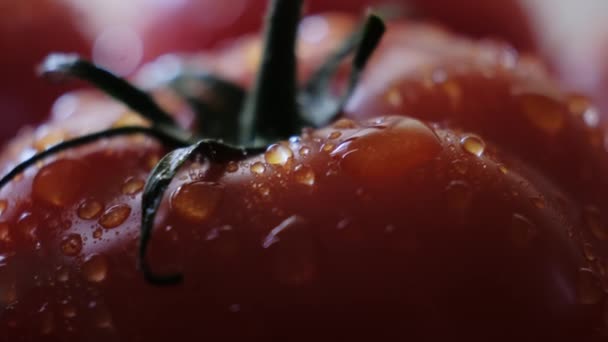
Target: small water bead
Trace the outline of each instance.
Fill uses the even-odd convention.
[[[546,204],[545,205],[545,200],[541,197],[531,197],[530,200],[533,205],[537,208],[540,209],[544,209]]]
[[[37,231],[39,223],[38,219],[31,213],[25,211],[20,217],[17,223],[17,227],[18,231],[22,233],[24,237],[28,239],[33,241],[37,240]]]
[[[299,150],[300,157],[301,156],[306,156],[310,155],[311,150],[310,148],[306,146],[302,146]]]
[[[8,207],[8,202],[5,200],[0,200],[0,215],[1,217],[4,212]]]
[[[226,171],[230,173],[234,173],[234,172],[238,171],[239,167],[238,163],[233,161],[231,161],[227,164],[226,169]]]
[[[68,318],[72,318],[76,317],[77,313],[76,307],[70,304],[68,304],[64,307],[63,312],[64,317]]]
[[[131,213],[131,207],[126,204],[119,204],[111,207],[106,210],[101,216],[98,221],[101,226],[107,229],[115,228],[119,226],[124,223]]]
[[[586,305],[591,305],[599,303],[603,298],[604,294],[598,277],[594,274],[592,270],[583,268],[579,270],[578,281],[578,297],[581,304]]]
[[[1,222],[0,223],[0,241],[5,242],[10,242],[11,238],[10,237],[10,226],[7,224],[9,223]]]
[[[445,92],[450,100],[450,103],[453,108],[457,107],[460,103],[462,98],[462,90],[460,86],[454,81],[445,81],[447,82],[443,83],[442,87]]]
[[[538,128],[551,135],[557,134],[563,127],[565,123],[565,109],[560,102],[543,95],[535,94],[524,94],[519,97],[523,112],[531,123]]]
[[[98,254],[93,254],[86,259],[82,267],[82,272],[85,279],[90,282],[97,283],[104,281],[106,278],[108,267],[106,258],[102,255]]]
[[[94,230],[92,236],[96,239],[100,239],[102,237],[103,233],[102,229],[98,228]]]
[[[53,162],[42,168],[35,177],[32,186],[33,194],[35,198],[53,206],[62,207],[67,205],[78,199],[86,190],[85,181],[87,173],[88,174],[86,166],[81,162],[74,160],[66,159],[62,159]]]
[[[60,130],[51,130],[35,141],[33,145],[34,148],[39,151],[43,151],[52,146],[62,142],[69,137],[66,131]]]
[[[473,198],[473,193],[471,188],[467,182],[461,181],[452,181],[446,189],[446,198],[448,207],[453,210],[459,212],[463,212],[471,206]]]
[[[333,139],[337,139],[342,136],[342,133],[338,131],[333,131],[333,132],[329,134],[328,139],[335,140]]]
[[[577,94],[571,94],[568,99],[568,107],[571,113],[578,116],[582,116],[585,112],[590,106],[591,104],[588,98],[585,96]]]
[[[170,200],[171,208],[182,218],[194,222],[199,223],[203,222],[213,214],[219,206],[223,197],[224,191],[224,187],[217,183],[198,181],[180,186],[173,194]]]
[[[402,105],[403,103],[403,99],[399,89],[395,88],[391,88],[385,95],[385,99],[387,103],[394,107],[398,107]]]
[[[257,175],[262,174],[266,171],[266,166],[261,162],[256,162],[252,164],[250,168],[251,172],[252,172]]]
[[[68,269],[63,267],[59,267],[57,270],[56,280],[61,283],[64,283],[68,281],[69,279],[69,273]]]
[[[61,250],[64,255],[69,256],[75,256],[81,253],[83,244],[81,236],[78,234],[70,234],[64,238],[61,243]]]
[[[479,137],[475,135],[467,135],[461,139],[461,144],[465,151],[480,158],[483,154],[485,149],[485,142]]]
[[[279,165],[281,166],[286,164],[289,160],[293,158],[293,153],[291,149],[287,146],[283,144],[279,143],[278,144],[274,144],[268,147],[264,155],[266,162],[272,165]]]
[[[266,186],[260,186],[258,190],[259,194],[265,197],[270,195],[270,188],[269,188]]]
[[[80,218],[86,220],[90,220],[98,217],[102,211],[104,207],[102,203],[96,200],[92,199],[86,199],[78,208],[77,213]]]
[[[535,225],[528,219],[524,216],[516,213],[512,215],[510,230],[510,234],[512,242],[518,247],[521,248],[527,247],[535,237],[537,233]]]
[[[333,151],[332,156],[338,158],[342,169],[353,176],[360,178],[364,178],[377,185],[386,184],[397,178],[401,179],[405,174],[435,158],[441,150],[441,146],[437,137],[431,128],[418,120],[404,117],[390,117],[387,121],[388,128],[384,129],[369,129],[359,135],[356,139],[343,142]]]
[[[315,181],[315,174],[311,167],[310,166],[302,165],[297,165],[294,170],[294,175],[295,179],[298,183],[310,186],[314,185]]]
[[[585,256],[585,257],[588,261],[592,262],[596,260],[596,257],[592,245],[588,243],[584,243],[583,246],[583,252]]]
[[[143,188],[145,184],[145,181],[141,179],[135,178],[129,178],[123,185],[122,189],[122,193],[126,195],[134,195],[140,192]]]
[[[324,152],[332,152],[335,148],[336,147],[335,144],[329,142],[322,145],[321,150]]]
[[[600,240],[608,240],[608,230],[605,224],[602,219],[598,209],[592,206],[589,206],[584,209],[584,218],[588,228],[595,237]]]
[[[352,120],[350,119],[342,118],[338,120],[332,125],[333,128],[340,129],[354,129],[358,127],[356,123]]]

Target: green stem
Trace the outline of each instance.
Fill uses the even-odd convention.
[[[240,120],[239,135],[241,144],[248,145],[255,141],[265,141],[283,139],[299,132],[299,122],[298,107],[296,101],[296,62],[295,49],[297,30],[302,8],[302,0],[273,0],[267,20],[264,37],[265,37],[262,60],[253,90],[248,97]]]

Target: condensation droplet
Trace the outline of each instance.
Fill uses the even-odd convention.
[[[589,206],[584,209],[584,217],[588,228],[595,237],[600,240],[608,240],[608,231],[605,224],[602,219],[598,209],[592,206]]]
[[[101,226],[107,229],[115,228],[119,226],[124,223],[131,213],[131,207],[126,204],[119,204],[111,207],[106,210],[101,216],[98,221]]]
[[[266,171],[266,169],[265,165],[261,162],[256,162],[252,164],[250,168],[251,172],[252,172],[257,175],[262,174]]]
[[[522,248],[527,247],[536,236],[536,226],[528,219],[524,216],[516,213],[512,215],[510,230],[511,240],[517,247]]]
[[[238,163],[233,161],[231,161],[227,164],[226,169],[226,171],[230,173],[234,173],[234,172],[238,171],[239,167]]]
[[[306,146],[302,146],[299,150],[299,154],[302,156],[308,156],[310,154],[311,150],[310,148]]]
[[[100,239],[102,237],[103,233],[102,229],[98,228],[94,230],[92,236],[93,234],[93,238],[98,239]]]
[[[170,203],[172,208],[181,218],[198,223],[202,222],[209,218],[218,208],[224,193],[224,188],[220,184],[209,182],[198,181],[180,186],[174,193],[171,198]]]
[[[59,207],[63,207],[78,199],[85,190],[85,178],[87,174],[85,166],[80,162],[74,160],[62,159],[53,162],[42,168],[35,177],[33,183],[32,188],[34,197],[48,204]]]
[[[358,127],[356,123],[352,120],[350,119],[342,118],[338,120],[332,125],[333,128],[340,129],[354,129]]]
[[[311,167],[304,165],[297,165],[294,170],[294,175],[295,179],[298,183],[310,186],[314,185],[315,181],[315,174]]]
[[[467,135],[461,139],[461,144],[465,151],[469,153],[479,157],[483,155],[485,148],[485,142],[479,137],[475,135]]]
[[[10,235],[10,226],[7,224],[9,223],[1,222],[0,223],[0,241],[7,242],[8,242],[11,240]]]
[[[446,196],[447,204],[450,209],[455,211],[461,213],[470,207],[473,199],[473,193],[470,186],[466,182],[462,181],[452,181],[446,189]]]
[[[122,189],[122,193],[126,195],[134,195],[140,192],[143,188],[145,184],[146,183],[142,180],[137,178],[129,178],[123,185]]]
[[[335,139],[339,139],[337,138],[341,137],[342,133],[338,131],[333,131],[333,132],[329,134],[328,139],[334,140]]]
[[[1,217],[4,212],[8,207],[8,202],[5,200],[0,200],[0,215]]]
[[[95,218],[99,216],[103,209],[103,204],[96,200],[92,199],[87,199],[80,205],[77,211],[78,216],[82,219],[86,220],[90,220]]]
[[[585,257],[588,261],[592,262],[597,259],[596,258],[592,245],[588,243],[584,243],[583,246],[583,252],[585,256]]]
[[[598,277],[594,274],[592,270],[588,269],[580,269],[578,279],[578,297],[581,304],[588,305],[596,304],[600,302],[604,296],[602,288]]]
[[[293,158],[293,153],[291,149],[287,146],[283,144],[279,143],[278,144],[274,144],[268,147],[264,155],[266,162],[272,165],[279,165],[281,166],[286,164],[289,160]]]
[[[83,244],[81,236],[78,234],[70,234],[64,238],[61,243],[61,250],[64,255],[69,256],[75,256],[81,253]]]
[[[104,281],[106,278],[108,267],[106,259],[103,255],[95,254],[88,257],[85,261],[82,267],[82,272],[85,279],[90,282],[97,283]]]
[[[386,93],[385,98],[387,103],[394,107],[398,107],[402,105],[403,104],[403,100],[402,96],[400,92],[397,88],[392,88]]]
[[[537,208],[540,209],[544,209],[545,207],[545,200],[541,197],[531,197],[530,200],[533,205]]]
[[[329,142],[322,145],[321,150],[325,152],[332,152],[335,148],[335,144]]]
[[[524,114],[531,123],[545,132],[552,135],[558,133],[564,125],[565,119],[565,108],[562,108],[561,103],[546,96],[537,94],[526,94],[520,96],[520,99]]]

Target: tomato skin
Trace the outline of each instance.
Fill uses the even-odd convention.
[[[567,111],[568,102],[536,63],[518,59],[507,68],[496,56],[508,50],[461,40],[426,25],[394,26],[389,30],[405,30],[401,40],[392,40],[390,31],[359,87],[365,91],[352,101],[346,114],[355,120],[342,119],[327,128],[312,130],[235,165],[213,163],[203,157],[177,174],[160,208],[149,257],[151,268],[158,273],[183,272],[184,283],[173,288],[160,288],[147,284],[137,266],[141,190],[131,182],[143,179],[164,149],[147,138],[118,139],[68,151],[27,172],[0,192],[0,198],[8,201],[0,216],[0,280],[1,296],[0,332],[12,340],[90,341],[164,341],[177,338],[223,340],[332,340],[357,337],[373,340],[445,340],[456,336],[473,341],[605,341],[605,232],[603,226],[604,160],[576,115]],[[71,137],[134,120],[122,106],[81,95],[71,115],[57,115],[46,130],[66,129]],[[222,53],[195,57],[190,63],[209,62],[207,67],[247,86],[252,77],[250,46],[245,40]],[[555,125],[539,125],[514,104],[512,90],[524,85],[556,102],[565,120],[554,134]],[[463,88],[458,107],[446,99],[445,89],[420,68],[430,62],[430,71],[441,69],[447,74],[435,80],[454,80]],[[409,66],[424,73],[393,69],[386,56],[411,50],[423,56]],[[34,143],[31,136],[24,135],[9,146],[0,162],[6,168]],[[306,75],[336,41],[322,41],[300,66]],[[75,168],[84,177],[61,191],[75,196],[57,197],[56,187]],[[584,180],[571,161],[589,161],[593,178]],[[389,84],[403,91],[401,105],[386,102]],[[516,125],[520,136],[505,135],[506,123]],[[427,93],[412,101],[405,95],[423,88]],[[480,101],[480,91],[497,102],[491,106]]]
[[[2,124],[0,128],[0,141],[3,142],[16,134],[17,130],[25,124],[31,124],[38,123],[47,116],[54,100],[69,88],[64,86],[54,85],[36,75],[36,66],[50,53],[56,51],[71,51],[87,55],[88,44],[79,31],[73,18],[61,2],[49,0],[32,2],[19,2],[7,1],[0,6],[2,22],[0,24],[0,47],[3,52],[0,58],[0,64],[9,69],[4,74],[0,88],[0,105],[2,109]]]

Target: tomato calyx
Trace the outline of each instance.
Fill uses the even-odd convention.
[[[214,96],[229,100],[232,105],[215,112],[209,111],[211,106],[187,94],[187,89],[179,89],[179,79],[172,83],[177,90],[194,108],[205,127],[197,134],[185,130],[146,93],[123,79],[73,54],[51,54],[39,67],[40,74],[52,79],[77,78],[87,81],[150,121],[152,127],[132,126],[109,129],[65,141],[48,148],[17,165],[7,174],[0,179],[0,189],[29,167],[64,150],[96,142],[102,139],[120,136],[143,135],[157,139],[166,146],[176,148],[160,160],[147,179],[142,196],[142,219],[138,259],[139,267],[148,282],[155,285],[170,285],[182,282],[182,274],[158,275],[153,272],[145,259],[157,210],[168,186],[182,165],[195,156],[202,156],[216,162],[239,161],[249,156],[261,153],[271,144],[298,134],[305,127],[321,127],[329,123],[337,117],[353,91],[367,62],[378,44],[385,30],[383,20],[371,13],[360,30],[351,35],[312,77],[302,90],[297,90],[295,45],[303,0],[272,0],[265,33],[263,60],[253,89],[248,93],[236,85],[210,74],[199,76],[197,80],[206,84]],[[334,95],[331,90],[332,80],[343,60],[354,52],[349,79],[342,94]]]

